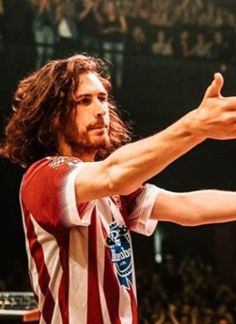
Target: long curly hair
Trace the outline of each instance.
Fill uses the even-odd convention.
[[[47,156],[52,156],[58,153],[58,148],[57,129],[53,120],[59,120],[59,126],[63,127],[67,124],[69,112],[72,108],[76,106],[76,98],[75,93],[78,88],[81,74],[89,72],[95,72],[108,92],[108,96],[110,123],[109,134],[111,144],[109,148],[99,150],[96,158],[99,159],[106,157],[112,151],[131,140],[131,131],[130,126],[121,119],[120,114],[112,97],[111,92],[111,86],[109,70],[109,66],[104,60],[80,54],[76,54],[68,58],[49,61],[45,66],[21,80],[13,96],[13,113],[5,128],[5,138],[0,150],[0,154],[10,160],[11,162],[19,164],[23,167],[27,167],[36,161]]]

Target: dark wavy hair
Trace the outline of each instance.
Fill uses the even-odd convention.
[[[81,74],[89,72],[95,72],[108,92],[109,98],[109,105],[110,127],[109,133],[111,145],[108,149],[103,149],[98,151],[97,158],[104,158],[115,149],[131,140],[131,134],[130,127],[127,123],[123,122],[111,94],[111,86],[109,70],[109,65],[104,60],[80,54],[77,54],[64,59],[59,59],[50,61],[38,71],[31,74],[20,81],[13,97],[13,113],[5,128],[5,137],[4,142],[1,146],[0,153],[12,162],[19,164],[23,167],[27,167],[36,161],[46,156],[51,156],[58,153],[58,148],[57,129],[54,124],[55,119],[59,120],[59,127],[64,127],[67,123],[69,112],[72,108],[76,106],[76,100],[75,93],[78,88]]]

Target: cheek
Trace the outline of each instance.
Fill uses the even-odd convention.
[[[105,121],[109,126],[110,122],[110,116],[108,112],[105,117]]]
[[[109,107],[107,107],[105,117],[106,122],[110,123],[108,122],[110,122],[110,112]]]
[[[85,131],[88,125],[88,114],[84,113],[81,109],[81,111],[77,111],[75,121],[76,126],[80,132],[81,132]]]

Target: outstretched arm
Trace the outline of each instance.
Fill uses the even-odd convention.
[[[163,190],[159,194],[153,209],[152,218],[162,221],[167,221],[176,223],[185,226],[194,226],[214,223],[218,223],[236,220],[236,192],[216,190],[201,190],[184,193],[176,193]]]
[[[164,130],[154,135],[124,146],[118,149],[102,162],[91,163],[80,172],[77,178],[76,189],[78,203],[83,202],[98,198],[116,194],[127,194],[135,190],[146,181],[160,172],[175,160],[203,141],[208,138],[223,140],[236,138],[236,97],[222,97],[221,92],[223,85],[223,78],[220,73],[216,73],[212,82],[206,91],[203,100],[197,109],[193,110]]]
[[[88,15],[93,8],[93,3],[91,0],[90,2],[86,4],[86,5],[78,14],[78,20],[81,21]]]

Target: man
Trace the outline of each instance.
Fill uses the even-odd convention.
[[[208,138],[222,140],[236,138],[236,97],[221,97],[223,82],[222,74],[216,73],[199,106],[164,130],[153,136],[131,143],[129,130],[121,120],[115,106],[110,97],[110,84],[106,66],[102,60],[82,55],[76,55],[65,59],[52,61],[20,82],[13,101],[13,114],[6,128],[6,137],[1,149],[2,155],[27,168],[22,180],[20,195],[29,266],[30,277],[41,315],[39,323],[68,323],[72,324],[95,323],[138,323],[136,293],[130,230],[149,235],[154,231],[157,221],[169,221],[188,226],[236,220],[236,193],[213,190],[204,190],[186,193],[177,193],[166,191],[146,182],[161,171],[173,161]]]

